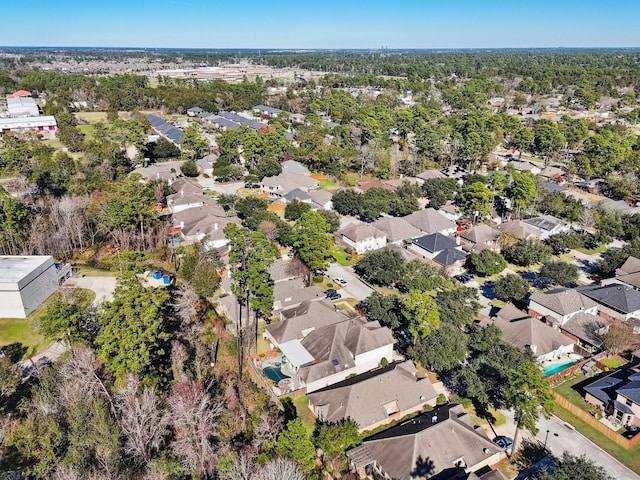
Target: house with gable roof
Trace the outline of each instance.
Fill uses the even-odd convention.
[[[351,224],[340,230],[336,234],[343,243],[352,248],[360,255],[370,251],[376,250],[385,247],[387,240],[387,234],[370,224]]]
[[[560,233],[565,233],[571,231],[571,225],[551,215],[543,215],[531,218],[525,220],[526,223],[534,227],[540,231],[540,239],[545,240],[550,236]]]
[[[439,233],[446,236],[453,234],[456,230],[457,225],[454,221],[446,217],[433,208],[426,208],[412,213],[404,217],[404,220],[413,226],[417,228],[426,234],[430,234]]]
[[[449,404],[438,408],[376,434],[364,440],[361,445],[346,452],[352,470],[358,472],[362,478],[374,471],[384,479],[410,480],[431,478],[437,480],[482,478],[481,474],[504,458],[504,453],[488,438],[483,429],[478,427],[461,405]]]
[[[462,273],[466,258],[466,254],[462,251],[460,246],[452,239],[439,233],[424,236],[413,239],[408,248],[411,252],[430,262],[442,270],[447,276],[453,276]]]
[[[472,225],[467,229],[458,234],[461,240],[462,249],[467,252],[472,253],[478,253],[483,250],[489,250],[498,251],[499,247],[496,240],[500,235],[499,231],[485,224],[478,224],[476,225]]]
[[[618,283],[601,286],[595,286],[589,285],[577,288],[581,293],[594,301],[598,304],[598,311],[599,315],[608,320],[619,320],[627,322],[635,318],[640,318],[640,291],[626,285]]]
[[[316,391],[308,395],[309,407],[321,422],[338,422],[349,418],[358,423],[360,432],[373,429],[385,424],[398,420],[411,413],[419,411],[426,405],[435,406],[438,395],[428,377],[418,379],[416,367],[410,359],[401,363],[395,363],[357,376]]]
[[[260,193],[267,193],[272,197],[282,197],[293,190],[298,189],[308,192],[314,189],[317,189],[319,185],[318,181],[306,175],[287,173],[283,172],[276,176],[264,177],[260,183]]]
[[[540,363],[546,361],[557,359],[565,355],[573,352],[576,341],[561,333],[559,329],[551,327],[539,319],[532,317],[516,308],[513,304],[507,303],[498,313],[493,323],[501,330],[502,334],[501,338],[506,342],[522,350],[530,350]]]
[[[640,289],[640,259],[630,256],[620,268],[616,269],[615,277],[601,280],[602,285],[608,285],[614,283],[623,284],[636,289]]]
[[[575,289],[567,289],[562,287],[546,292],[535,292],[530,295],[528,312],[530,316],[543,319],[551,326],[559,327],[561,332],[580,343],[585,349],[594,350],[601,346],[603,342],[603,337],[609,322],[598,315],[598,304]]]
[[[287,160],[281,163],[282,173],[289,174],[294,174],[301,175],[310,176],[311,172],[306,166],[299,162],[294,160]]]
[[[364,373],[380,366],[383,358],[388,360],[393,358],[393,345],[395,341],[390,329],[382,326],[376,321],[368,322],[365,318],[357,317],[315,328],[300,340],[296,338],[279,344],[282,355],[281,369],[283,374],[292,378],[294,389],[305,388],[308,393],[339,382],[353,375]]]
[[[395,217],[383,216],[370,225],[383,232],[387,235],[387,240],[389,243],[399,245],[418,237],[423,236],[423,232],[418,229],[401,217]]]
[[[590,404],[601,407],[606,416],[612,416],[620,425],[640,427],[640,373],[637,368],[626,368],[614,372],[584,387],[585,395],[585,401]]]

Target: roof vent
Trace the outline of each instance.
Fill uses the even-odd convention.
[[[420,400],[424,402],[425,400],[426,402],[426,397],[423,395],[422,394],[419,398]]]
[[[436,423],[438,421],[438,417],[437,414],[434,414],[431,419],[432,423]]]
[[[484,453],[486,454],[490,454],[490,449],[485,447],[483,450]]]

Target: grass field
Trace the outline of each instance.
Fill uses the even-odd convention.
[[[579,372],[566,381],[554,387],[553,390],[568,400],[577,407],[588,412],[590,411],[589,405],[587,404],[582,396],[582,384],[589,383],[583,372]]]
[[[336,183],[330,180],[326,179],[319,181],[319,188],[327,190],[334,190],[339,188],[340,186]]]
[[[615,369],[620,367],[626,364],[627,360],[618,355],[616,355],[604,359],[600,361],[602,364],[611,369]]]
[[[315,426],[316,418],[311,410],[308,405],[308,400],[306,396],[302,396],[293,400],[294,405],[298,416],[302,421],[310,430],[314,430]]]
[[[19,344],[26,349],[23,358],[33,355],[47,346],[51,342],[46,340],[38,331],[36,324],[37,320],[33,317],[24,319],[0,319],[0,346],[5,346],[15,344]]]
[[[91,124],[81,124],[83,125],[78,125],[77,127],[85,136],[85,140],[88,141],[92,141],[94,137],[95,125]]]

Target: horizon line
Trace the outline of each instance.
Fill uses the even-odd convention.
[[[633,50],[640,49],[640,45],[636,46],[523,46],[516,47],[512,46],[491,47],[487,46],[479,47],[389,47],[385,46],[377,47],[191,47],[187,46],[165,47],[137,46],[102,46],[80,45],[0,45],[0,50],[5,49],[81,49],[156,50],[208,50],[217,51],[221,50],[282,51],[369,51],[373,50],[380,51],[408,51],[457,50]]]

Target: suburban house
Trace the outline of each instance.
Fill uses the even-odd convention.
[[[334,305],[329,300],[313,301],[304,301],[298,306],[289,308],[280,312],[280,321],[267,325],[265,329],[265,337],[277,348],[280,344],[295,339],[302,339],[307,335],[317,328],[321,328],[325,326],[344,321],[348,318],[346,314],[341,311],[337,311]]]
[[[361,374],[379,367],[385,358],[387,362],[393,358],[393,345],[395,341],[390,329],[382,326],[376,321],[369,322],[364,318],[356,317],[314,329],[300,340],[296,338],[279,344],[282,355],[282,373],[292,378],[294,389],[303,388],[309,393],[339,382],[353,375]]]
[[[197,116],[204,111],[203,110],[203,109],[199,107],[194,107],[188,108],[186,112],[188,116],[192,117],[196,117]]]
[[[466,254],[461,251],[461,247],[454,240],[439,233],[428,235],[414,239],[408,247],[410,251],[426,260],[431,262],[444,271],[446,275],[453,276],[462,272],[466,258]]]
[[[211,176],[213,176],[213,167],[219,156],[215,154],[209,154],[204,157],[197,160],[195,162],[199,173]]]
[[[129,175],[140,174],[146,181],[161,180],[165,180],[169,186],[173,186],[175,182],[182,176],[180,168],[183,165],[184,161],[176,161],[174,162],[169,162],[155,163],[148,166],[137,166]]]
[[[558,288],[553,290],[545,292],[536,291],[531,294],[529,302],[529,315],[538,318],[546,317],[548,320],[552,319],[563,325],[574,316],[580,313],[584,313],[593,315],[597,315],[598,311],[598,305],[595,301],[574,289]]]
[[[305,286],[304,282],[301,277],[274,282],[274,304],[273,309],[274,313],[284,309],[294,308],[306,301],[322,300],[324,297],[320,288],[315,285]]]
[[[331,210],[333,207],[332,199],[333,193],[330,191],[321,189],[308,191],[308,195],[310,196],[312,209],[318,209]]]
[[[461,240],[462,249],[467,252],[472,253],[478,253],[483,250],[491,250],[498,251],[499,247],[496,241],[500,234],[499,231],[485,224],[479,224],[477,225],[472,225],[467,229],[458,234]]]
[[[539,174],[542,170],[538,165],[532,162],[512,159],[504,166],[508,166],[516,171],[521,172],[529,172],[535,176]]]
[[[454,202],[448,201],[443,205],[438,208],[437,211],[446,218],[456,222],[461,219],[463,215],[459,208],[455,204]]]
[[[484,471],[501,460],[505,456],[487,436],[482,429],[476,426],[471,418],[460,405],[445,405],[374,435],[364,440],[363,444],[348,451],[347,454],[351,468],[359,474],[361,478],[374,472],[387,480],[410,480],[431,478],[438,479],[457,479],[476,478],[467,475],[480,470]]]
[[[640,291],[636,290],[628,285],[613,283],[612,284],[596,287],[595,288],[590,285],[577,288],[581,293],[597,303],[599,315],[608,320],[615,320],[628,321],[633,318],[640,318]]]
[[[583,295],[575,289],[558,288],[547,292],[535,292],[531,294],[529,301],[529,315],[536,318],[543,318],[550,326],[558,326],[565,335],[579,342],[581,346],[591,351],[601,346],[603,342],[603,336],[609,323],[598,315],[598,304],[590,298]]]
[[[542,216],[530,218],[525,220],[526,223],[536,228],[540,231],[540,239],[545,240],[550,236],[560,233],[565,233],[571,231],[571,225],[551,215],[542,215]]]
[[[202,193],[196,194],[190,193],[182,190],[177,193],[173,194],[167,196],[167,205],[171,214],[175,214],[185,210],[204,206],[205,199]]]
[[[353,224],[339,230],[336,234],[343,243],[352,248],[360,255],[364,253],[382,248],[386,245],[387,239],[386,233],[369,224]]]
[[[282,173],[288,174],[292,174],[310,176],[311,173],[309,169],[301,163],[294,160],[289,160],[282,162],[281,166],[282,170]]]
[[[381,217],[370,225],[385,233],[387,237],[387,241],[392,244],[402,244],[415,238],[423,236],[423,232],[409,223],[403,217]]]
[[[276,176],[267,177],[263,178],[260,184],[260,193],[266,193],[273,197],[282,197],[293,190],[298,189],[308,192],[314,189],[317,189],[319,185],[318,181],[306,175],[286,173],[282,173]]]
[[[439,233],[446,236],[453,234],[456,230],[457,225],[454,221],[446,217],[434,209],[432,208],[426,208],[412,213],[402,218],[406,221],[426,234],[430,234]]]
[[[180,239],[180,243],[184,245],[198,242],[202,240],[206,237],[206,247],[216,249],[227,245],[228,241],[225,236],[223,230],[226,225],[239,220],[236,218],[227,217],[225,210],[207,196],[201,196],[201,204],[193,204],[187,208],[180,209],[176,212],[172,214],[172,224],[171,233]]]
[[[543,168],[538,175],[540,177],[550,181],[556,181],[563,182],[564,180],[565,171],[562,167],[548,166]]]
[[[334,423],[348,418],[358,423],[360,433],[400,419],[409,414],[419,411],[426,405],[435,406],[438,395],[427,377],[420,379],[416,376],[416,368],[412,360],[399,363],[394,363],[382,368],[365,373],[316,391],[308,395],[309,407],[320,421]]]
[[[616,269],[615,277],[608,279],[604,279],[601,281],[602,285],[608,285],[614,283],[623,284],[636,289],[640,289],[640,259],[630,256],[620,268]]]
[[[601,407],[605,415],[612,417],[612,421],[620,425],[640,427],[640,372],[636,369],[626,368],[617,371],[584,387],[585,395],[585,401],[590,404]]]
[[[561,358],[562,356],[573,352],[576,341],[561,333],[559,329],[550,326],[539,319],[530,316],[519,310],[512,304],[508,302],[498,313],[493,323],[502,331],[502,340],[522,350],[528,349],[533,353],[539,363]]]
[[[446,177],[441,171],[433,169],[429,169],[417,174],[415,178],[416,178],[422,181],[439,178],[446,178]]]
[[[373,188],[379,188],[391,191],[395,191],[397,187],[378,181],[373,181],[371,182],[367,182],[359,184],[354,190],[364,193]]]
[[[501,223],[497,228],[501,234],[507,234],[521,240],[528,240],[532,239],[537,240],[541,239],[541,231],[537,228],[529,224],[522,220],[515,220]]]

